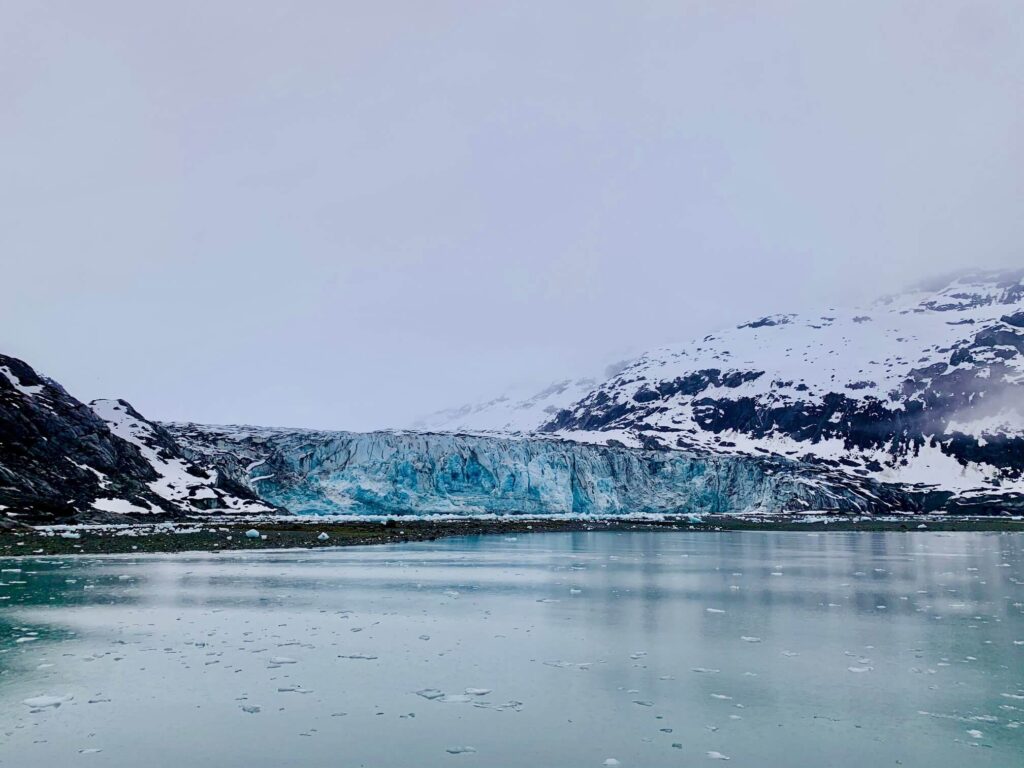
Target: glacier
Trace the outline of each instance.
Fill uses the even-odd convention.
[[[250,489],[264,501],[297,514],[611,515],[636,513],[722,514],[822,510],[863,513],[934,508],[948,496],[909,493],[902,489],[779,458],[702,454],[679,451],[642,450],[541,438],[515,439],[479,435],[390,431],[362,433],[185,424],[163,424],[192,461],[200,461]]]

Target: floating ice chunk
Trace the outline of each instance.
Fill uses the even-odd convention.
[[[707,751],[707,757],[711,759],[722,760],[730,760],[731,758],[718,751]]]
[[[252,539],[256,539],[260,538],[260,534],[258,530],[254,529],[250,529],[245,532],[245,537]]]
[[[574,668],[585,671],[589,669],[593,664],[593,662],[574,663],[572,662],[556,660],[558,661],[547,661],[543,662],[544,665],[562,669],[569,668]]]
[[[375,660],[379,658],[375,655],[367,654],[351,654],[349,655],[339,655],[338,658],[341,658],[355,660]]]
[[[745,642],[753,643],[757,643],[761,642],[761,638],[753,636],[741,636],[741,640]]]
[[[79,750],[78,749],[79,754],[96,754],[102,752],[102,749],[98,748],[84,748]]]
[[[649,707],[654,707],[654,702],[649,700],[634,700],[633,703],[640,706]]]
[[[980,730],[972,729],[967,731],[968,735],[975,739],[979,739],[983,737],[983,734]]]
[[[467,703],[471,701],[472,697],[466,694],[445,694],[436,700],[446,703]]]
[[[450,747],[446,749],[446,753],[447,752],[454,755],[459,754],[470,754],[478,752],[474,747],[470,746],[462,746],[460,747]]]
[[[853,673],[863,673],[871,671],[873,668],[870,666],[864,666],[858,667],[854,666],[850,666],[847,670]]]
[[[707,613],[718,614],[724,614],[725,610],[714,608],[710,608],[710,607],[705,609]]]
[[[415,692],[417,695],[429,700],[439,699],[444,696],[444,692],[433,688],[426,688]]]
[[[484,688],[475,688],[469,687],[464,690],[465,694],[473,696],[485,696],[491,693],[492,689]]]
[[[723,700],[732,700],[731,696],[723,694],[714,693],[709,695],[714,699]]]
[[[614,758],[608,758],[601,764],[609,768],[614,768],[621,765],[620,761]]]
[[[701,667],[694,667],[691,671],[698,673],[718,673],[721,671],[718,669],[707,668]]]
[[[251,714],[259,713],[261,711],[261,707],[257,705],[245,705],[241,707],[243,712]]]
[[[281,665],[292,664],[297,663],[297,660],[288,657],[280,656],[274,656],[269,659],[269,664],[277,666]]]
[[[50,708],[48,707],[56,708],[72,700],[73,696],[69,695],[61,696],[42,695],[42,696],[33,697],[23,700],[23,704],[35,709]]]
[[[325,541],[329,540],[329,536],[325,532],[321,532],[317,537],[317,540],[322,542]]]

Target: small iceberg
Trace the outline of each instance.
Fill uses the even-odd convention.
[[[22,703],[34,709],[52,708],[56,708],[72,700],[73,696],[69,695],[63,696],[42,695],[25,699]]]

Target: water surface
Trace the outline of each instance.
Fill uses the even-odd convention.
[[[625,533],[605,532],[452,539],[432,543],[296,552],[0,560],[0,584],[0,766],[209,766],[214,767],[601,766],[611,758],[626,766],[712,765],[726,757],[736,766],[1010,766],[1024,761],[1024,536],[970,533]]]

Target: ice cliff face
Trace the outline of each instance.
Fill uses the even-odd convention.
[[[431,514],[609,514],[638,512],[721,513],[823,509],[866,512],[935,508],[947,497],[905,493],[897,489],[785,460],[753,457],[701,455],[680,451],[649,451],[545,439],[506,439],[484,436],[406,432],[353,433],[169,424],[165,426],[188,454],[250,488],[266,500],[296,513]]]

